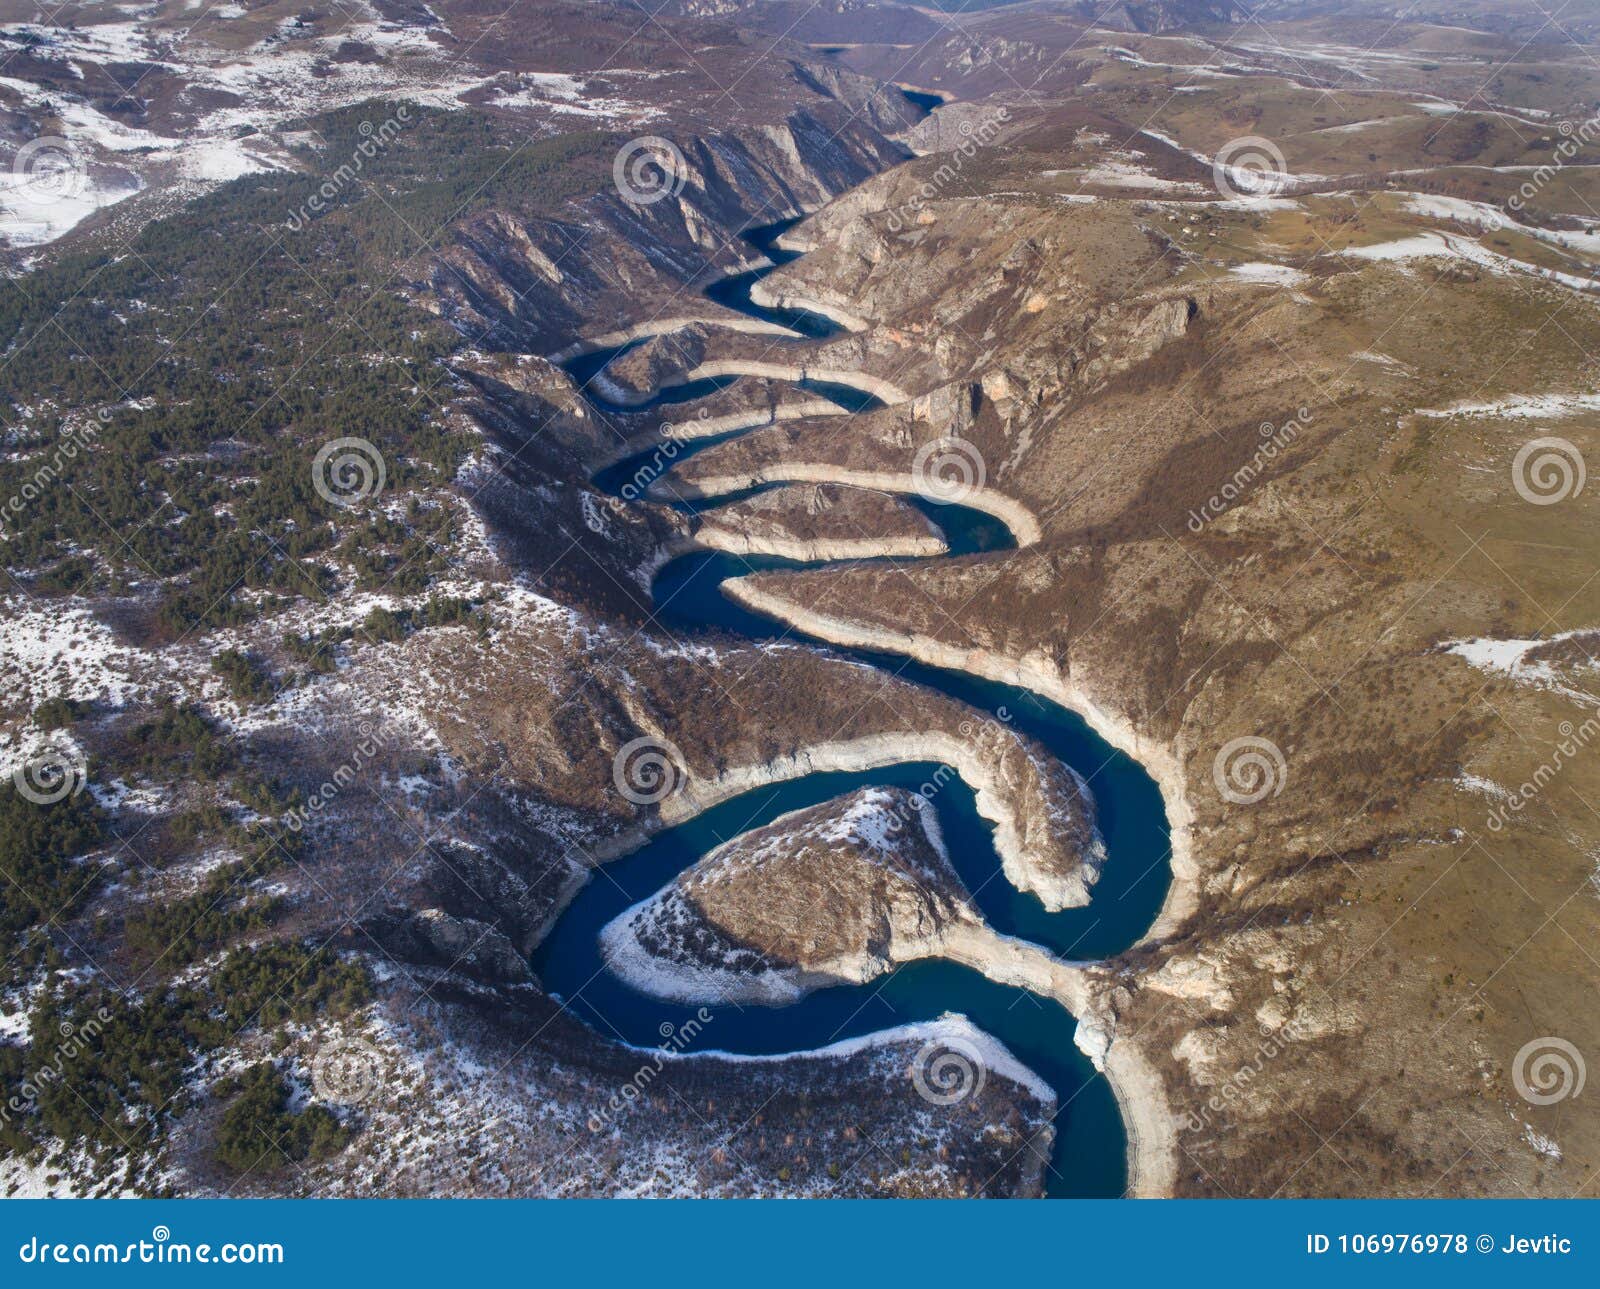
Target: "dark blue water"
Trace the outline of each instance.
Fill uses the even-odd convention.
[[[746,231],[743,238],[772,262],[768,266],[718,279],[706,288],[703,295],[738,313],[783,325],[798,333],[794,340],[826,338],[840,333],[841,328],[828,317],[800,309],[772,309],[753,303],[749,290],[775,267],[798,258],[798,253],[781,249],[777,244],[778,236],[798,222],[797,217]],[[591,381],[615,359],[645,342],[643,338],[622,345],[593,351],[568,361],[564,367],[595,406],[606,411],[638,412],[700,400],[735,383],[739,376],[712,377],[659,390],[647,403],[625,406],[608,401],[591,387]],[[800,388],[835,402],[851,412],[883,406],[874,396],[848,386],[810,380],[797,382]],[[781,347],[786,339],[772,336],[772,343]]]
[[[938,93],[900,87],[903,95],[926,114],[931,112],[944,104],[945,100],[944,96]]]
[[[912,683],[927,685],[1035,738],[1090,783],[1109,857],[1089,907],[1054,914],[1003,878],[991,827],[977,812],[971,790],[947,769],[931,763],[909,763],[864,773],[819,774],[745,793],[661,834],[587,883],[537,950],[532,963],[546,986],[604,1035],[645,1048],[658,1044],[664,1026],[683,1026],[699,1009],[656,999],[629,988],[602,966],[597,935],[608,921],[654,893],[716,846],[782,815],[869,785],[938,788],[932,797],[952,860],[986,919],[998,931],[1032,941],[1067,959],[1098,959],[1124,950],[1144,935],[1160,908],[1169,883],[1169,834],[1159,791],[1139,765],[1107,745],[1076,715],[1027,690],[868,651],[836,650]],[[1126,1135],[1110,1087],[1072,1042],[1076,1021],[1054,1001],[990,982],[969,969],[937,960],[904,965],[870,985],[830,987],[783,1008],[708,1002],[715,1018],[705,1026],[696,1049],[761,1055],[803,1050],[956,1011],[993,1036],[1055,1089],[1059,1101],[1045,1192],[1052,1197],[1121,1195],[1126,1184]],[[654,587],[657,618],[678,633],[711,631],[766,641],[798,633],[732,604],[721,592],[722,581],[749,573],[804,567],[784,560],[701,553],[677,559],[661,570]],[[970,508],[911,499],[942,530],[954,556],[980,556],[1015,544],[1003,523]],[[658,475],[717,439],[684,442],[663,462],[659,448],[597,473],[597,484],[612,488],[650,468]]]

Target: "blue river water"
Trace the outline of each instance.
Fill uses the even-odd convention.
[[[883,654],[836,649],[914,684],[926,685],[1031,735],[1090,782],[1109,858],[1088,907],[1054,914],[1003,878],[990,824],[977,813],[971,788],[933,763],[908,763],[863,773],[822,773],[744,793],[656,836],[585,885],[535,952],[532,963],[545,985],[604,1036],[648,1048],[699,1010],[638,993],[604,968],[597,940],[601,928],[627,907],[650,896],[719,844],[783,815],[871,784],[916,789],[942,781],[932,798],[953,863],[993,928],[1037,943],[1066,959],[1088,960],[1117,954],[1137,941],[1153,922],[1169,885],[1169,833],[1159,790],[1139,765],[1095,736],[1079,716],[1030,691]],[[716,1004],[693,1049],[754,1055],[804,1050],[956,1011],[993,1036],[1056,1090],[1055,1139],[1044,1188],[1049,1197],[1118,1197],[1126,1185],[1126,1134],[1109,1085],[1072,1042],[1076,1021],[1055,1001],[991,982],[969,968],[931,959],[907,964],[869,985],[830,987],[784,1007]],[[777,559],[698,553],[676,559],[660,571],[653,587],[657,617],[679,634],[712,632],[761,641],[798,633],[732,604],[719,590],[724,579],[759,571],[812,567]],[[970,508],[911,499],[944,533],[952,555],[980,557],[1015,544],[1003,523]],[[707,293],[730,307],[785,323],[813,336],[832,334],[828,319],[762,310],[747,298],[759,271],[723,280]],[[646,452],[596,473],[596,484],[615,493],[621,482],[673,465],[721,438],[683,442],[670,459]],[[786,224],[752,231],[750,240],[777,261],[789,258],[772,244]],[[620,350],[576,360],[568,369],[584,383]]]

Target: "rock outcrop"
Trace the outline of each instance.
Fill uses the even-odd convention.
[[[1036,946],[999,935],[988,928],[952,866],[931,804],[924,796],[896,788],[864,788],[844,797],[783,816],[716,849],[661,891],[618,916],[601,935],[608,967],[642,991],[690,1002],[788,1003],[819,987],[870,981],[908,960],[948,957],[1003,983],[1032,988],[1070,1006],[1083,998],[1077,972]]]

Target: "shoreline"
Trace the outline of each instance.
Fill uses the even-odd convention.
[[[664,425],[629,436],[604,453],[587,462],[585,467],[591,475],[636,455],[672,442],[684,442],[816,416],[846,415],[844,408],[821,398],[800,401],[778,402],[768,408],[676,422],[666,421]]]
[[[833,539],[808,540],[754,537],[729,529],[706,526],[685,539],[682,544],[668,543],[673,556],[700,551],[724,553],[744,557],[769,557],[787,559],[798,563],[843,562],[882,558],[928,558],[948,555],[948,548],[943,539],[933,535],[892,538]]]
[[[935,729],[887,732],[802,746],[762,763],[731,768],[713,778],[698,778],[686,773],[681,788],[661,801],[655,816],[609,836],[587,849],[597,866],[642,847],[658,833],[694,818],[712,807],[748,791],[821,773],[869,771],[907,763],[928,762],[950,765],[972,790],[978,813],[995,826],[994,844],[1005,877],[1019,890],[1035,895],[1051,911],[1088,905],[1099,866],[1074,849],[1067,871],[1055,871],[1051,858],[1026,841],[1023,820],[1025,800],[1009,788],[994,763],[982,757],[969,743],[945,730]],[[1041,773],[1034,785],[1049,804],[1048,777]],[[1032,750],[1024,743],[1020,752],[1035,767]]]
[[[877,398],[889,406],[910,402],[911,396],[890,381],[856,370],[769,362],[752,359],[731,358],[704,361],[646,391],[634,392],[597,376],[589,383],[599,390],[605,400],[623,408],[636,409],[649,403],[665,391],[693,384],[705,379],[752,376],[797,383],[809,380],[842,386]]]
[[[800,483],[832,483],[897,494],[928,497],[914,474],[867,470],[804,462],[800,463],[776,463],[758,468],[745,475],[707,476],[701,479],[679,478],[658,480],[646,494],[653,499],[689,498],[707,500],[769,484]],[[1036,544],[1042,536],[1037,519],[1028,508],[997,490],[986,488],[965,489],[958,504],[982,511],[1007,525],[1019,549]]]
[[[730,579],[722,584],[724,592],[736,603],[835,645],[897,653],[923,663],[1033,690],[1078,714],[1105,741],[1139,762],[1159,787],[1167,811],[1171,842],[1171,881],[1159,914],[1134,947],[1148,944],[1170,932],[1198,906],[1198,870],[1193,856],[1192,811],[1188,804],[1181,768],[1175,756],[1103,709],[1081,687],[1066,681],[1041,662],[1016,661],[980,650],[964,651],[924,636],[888,631],[818,614],[746,585],[746,579]],[[1127,1134],[1128,1194],[1143,1197],[1170,1196],[1176,1177],[1176,1134],[1164,1083],[1147,1058],[1101,1016],[1080,1015],[1079,1044],[1111,1082]]]
[[[868,330],[871,324],[842,307],[796,291],[767,289],[765,279],[755,283],[750,290],[750,301],[758,306],[776,310],[791,310],[816,314],[828,319],[848,332],[857,333]]]
[[[731,312],[725,316],[686,315],[646,322],[581,339],[562,349],[545,355],[546,361],[559,366],[574,359],[608,349],[623,347],[636,341],[667,335],[698,325],[748,334],[773,336],[788,339],[808,339],[802,333],[786,326]]]

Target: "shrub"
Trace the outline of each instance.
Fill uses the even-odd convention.
[[[250,705],[268,701],[274,696],[275,688],[264,666],[257,660],[234,647],[219,652],[211,657],[211,670],[225,680],[232,697],[241,704]]]
[[[100,813],[88,794],[71,795],[45,806],[27,799],[8,781],[0,781],[0,871],[7,875],[0,883],[0,932],[13,936],[36,924],[72,914],[82,906],[97,883],[96,868],[75,862],[95,848],[103,838]]]
[[[218,1085],[218,1092],[235,1097],[218,1123],[214,1153],[217,1162],[236,1172],[282,1167],[283,1163],[322,1159],[344,1148],[351,1135],[325,1107],[311,1105],[299,1113],[289,1111],[289,1087],[272,1064],[265,1061]]]

